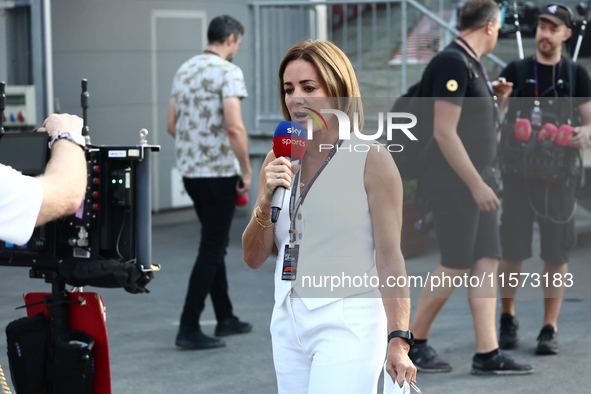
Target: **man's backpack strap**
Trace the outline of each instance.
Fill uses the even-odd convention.
[[[478,76],[478,74],[474,69],[473,65],[462,51],[456,49],[450,48],[445,49],[448,51],[454,52],[460,55],[462,58],[465,64],[468,71],[468,77],[469,83]]]

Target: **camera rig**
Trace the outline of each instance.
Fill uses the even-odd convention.
[[[48,342],[39,345],[24,327],[42,323],[46,319],[36,316],[20,319],[10,324],[6,330],[12,378],[16,389],[26,393],[33,384],[37,393],[44,393],[111,394],[106,327],[100,334],[102,350],[90,353],[95,340],[87,334],[72,329],[70,311],[72,303],[86,305],[85,301],[73,301],[70,293],[65,289],[66,284],[78,287],[87,286],[113,288],[122,287],[130,293],[148,293],[146,286],[160,267],[151,263],[151,209],[150,166],[152,153],[160,150],[160,146],[148,145],[146,138],[149,132],[143,128],[140,132],[140,144],[133,146],[91,146],[87,122],[88,94],[87,81],[83,79],[81,99],[84,123],[82,133],[86,141],[85,154],[87,170],[87,189],[81,205],[75,214],[36,228],[30,240],[23,246],[0,241],[0,266],[30,267],[30,278],[41,278],[52,285],[52,291],[37,302],[26,304],[29,313],[44,303],[49,314]],[[26,175],[38,175],[44,172],[50,154],[48,146],[49,135],[44,132],[4,132],[0,115],[0,163],[10,166]],[[0,113],[5,109],[5,84],[0,82]],[[76,363],[63,364],[64,357],[76,354]],[[95,328],[105,324],[101,315]],[[83,337],[86,348],[76,345]],[[20,340],[30,351],[20,350]]]
[[[89,96],[87,80],[83,80],[81,97],[84,125],[82,133],[86,140],[87,188],[83,202],[75,214],[36,228],[27,245],[16,245],[0,241],[0,265],[30,267],[30,278],[42,278],[49,282],[62,281],[74,286],[123,287],[128,291],[134,293],[147,291],[145,287],[159,267],[151,263],[151,211],[150,162],[151,154],[160,150],[159,146],[149,145],[146,140],[148,130],[140,130],[140,144],[133,146],[96,146],[90,144],[89,129],[86,116]],[[0,163],[10,166],[26,175],[35,175],[43,173],[49,155],[47,142],[49,138],[46,132],[4,132],[0,117]],[[0,87],[0,109],[4,112],[4,83]]]

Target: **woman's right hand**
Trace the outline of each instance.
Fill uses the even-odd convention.
[[[272,252],[274,247],[274,240],[273,231],[265,231],[270,225],[272,208],[271,207],[274,190],[280,185],[290,190],[292,178],[292,171],[298,172],[300,166],[296,165],[292,166],[290,161],[283,157],[276,158],[271,150],[268,154],[263,165],[259,176],[257,201],[255,210],[249,223],[243,234],[242,242],[243,246],[243,256],[244,260],[251,268],[256,269],[262,266]],[[258,223],[256,222],[263,219],[263,223]]]
[[[264,173],[265,177],[262,197],[260,207],[265,212],[269,212],[271,209],[271,205],[274,191],[277,187],[282,186],[289,190],[291,185],[292,177],[292,167],[291,162],[284,157],[280,157],[271,161],[264,169]]]

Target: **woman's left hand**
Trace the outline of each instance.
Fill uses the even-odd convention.
[[[408,351],[410,350],[410,346],[403,338],[394,338],[389,342],[386,364],[386,370],[394,381],[402,388],[405,379],[410,385],[411,379],[416,382],[417,369],[416,368],[408,356]]]

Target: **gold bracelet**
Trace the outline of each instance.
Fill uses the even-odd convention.
[[[271,218],[267,221],[262,221],[257,217],[256,212],[256,207],[254,211],[253,209],[253,216],[256,221],[260,226],[263,231],[273,226],[274,224],[275,223],[270,223],[271,222]],[[264,223],[266,222],[271,224],[265,225]]]
[[[261,206],[257,206],[258,211],[263,215],[269,217],[271,217],[271,213],[267,213],[269,214],[263,212],[260,207]]]
[[[273,227],[274,224],[273,223],[269,225],[266,226],[262,224],[259,221],[259,226],[260,224],[261,228],[263,231],[271,227]]]
[[[253,209],[253,214],[257,221],[266,222],[271,222],[271,219],[270,214],[268,219],[262,219],[258,218],[257,210],[256,207],[254,211]]]
[[[262,230],[265,230],[271,227],[273,227],[274,224],[272,223],[268,225],[265,225],[261,223],[261,222],[257,220],[257,222],[260,226]]]

